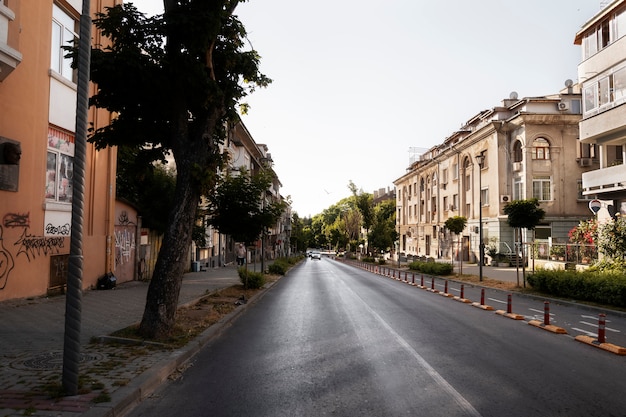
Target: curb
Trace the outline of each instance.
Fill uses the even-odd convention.
[[[94,404],[89,410],[80,416],[85,417],[118,417],[126,414],[150,395],[155,392],[168,377],[183,366],[190,360],[205,346],[213,339],[221,334],[223,330],[263,296],[281,279],[289,273],[286,273],[275,281],[266,285],[263,290],[252,297],[244,304],[230,313],[208,328],[182,348],[173,351],[170,357],[161,361],[134,379],[126,386],[119,389],[112,393],[110,402]],[[207,295],[204,295],[183,305],[191,305]]]
[[[560,327],[552,325],[546,325],[542,322],[538,320],[529,320],[528,324],[557,334],[567,334],[566,330]]]
[[[583,335],[575,336],[575,340],[606,351],[622,356],[626,355],[626,348],[622,347],[609,343],[600,343],[597,339],[591,338],[593,337]]]

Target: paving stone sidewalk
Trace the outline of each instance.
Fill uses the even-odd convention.
[[[106,335],[140,321],[149,283],[134,281],[119,285],[113,290],[85,291],[82,298],[81,329],[80,373],[82,385],[93,389],[73,397],[65,397],[56,401],[50,399],[49,391],[61,385],[64,334],[65,296],[0,302],[0,417],[31,416],[71,417],[84,416],[113,416],[141,387],[150,372],[155,380],[165,378],[177,364],[183,362],[187,353],[185,349],[173,350],[161,347],[89,343],[94,338]],[[210,292],[240,283],[235,265],[189,273],[184,276],[180,297],[180,305],[191,302]]]

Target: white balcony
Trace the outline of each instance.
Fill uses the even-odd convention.
[[[626,190],[626,167],[624,164],[604,168],[588,172],[582,174],[583,190],[583,195],[588,195],[605,193],[610,192],[622,191]]]
[[[22,61],[22,54],[8,45],[9,23],[15,19],[15,14],[0,1],[0,82],[4,80],[17,66]]]

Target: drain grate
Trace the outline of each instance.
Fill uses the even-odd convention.
[[[48,352],[27,357],[27,358],[14,361],[11,366],[16,369],[47,370],[53,370],[62,369],[63,359],[63,351],[52,351]],[[100,354],[94,353],[85,354],[81,353],[79,356],[79,362],[82,364],[102,360],[104,356]]]

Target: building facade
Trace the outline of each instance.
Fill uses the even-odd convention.
[[[227,138],[222,147],[222,151],[228,154],[229,160],[224,174],[236,176],[241,171],[245,171],[254,175],[262,171],[269,171],[272,176],[272,183],[270,187],[262,198],[262,204],[270,204],[277,201],[285,201],[280,193],[281,183],[273,168],[273,161],[267,145],[263,144],[257,144],[243,122],[240,121],[227,128]],[[222,234],[211,226],[209,218],[203,219],[206,229],[206,247],[199,247],[194,243],[192,249],[193,254],[192,259],[204,266],[209,267],[222,266],[235,260],[237,243],[230,236]],[[259,239],[254,248],[248,252],[248,261],[260,261],[262,252],[266,259],[273,259],[278,256],[287,256],[291,254],[290,246],[291,216],[289,205],[280,220],[271,228],[267,231],[263,240]]]
[[[77,38],[82,0],[53,0],[0,0],[0,207],[2,219],[0,226],[0,300],[38,296],[63,289],[66,282],[70,245],[76,105],[76,71],[72,69],[62,47]],[[89,144],[86,153],[83,248],[83,288],[95,287],[98,278],[108,272],[115,272],[115,185],[116,149],[108,149],[98,152]],[[109,123],[109,113],[91,108],[88,121],[98,127]],[[92,2],[92,14],[115,4],[115,0]],[[94,43],[105,42],[95,30],[92,34]]]
[[[537,197],[546,213],[545,219],[536,229],[536,238],[547,243],[568,240],[567,232],[582,219],[590,218],[587,198],[582,193],[581,175],[592,168],[585,163],[586,146],[578,142],[578,124],[580,120],[581,96],[578,87],[568,80],[564,90],[552,96],[519,99],[515,92],[498,107],[478,113],[443,142],[424,153],[408,168],[406,173],[395,181],[397,213],[396,218],[400,255],[452,259],[458,259],[459,253],[465,261],[478,261],[481,218],[484,247],[494,247],[499,253],[511,255],[517,253],[515,232],[508,224],[503,209],[508,201]],[[444,226],[446,220],[453,216],[467,217],[467,226],[460,236],[452,235]],[[523,236],[525,242],[532,236]],[[550,250],[546,245],[542,250]]]
[[[580,123],[580,143],[593,151],[590,156],[593,169],[583,174],[582,178],[583,194],[601,200],[602,206],[598,213],[599,221],[619,213],[626,216],[626,171],[624,163],[626,153],[626,0],[617,0],[610,3],[583,25],[575,37],[575,44],[581,45],[582,59],[578,67],[578,77],[582,84],[583,102],[583,111]]]

